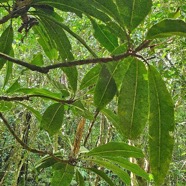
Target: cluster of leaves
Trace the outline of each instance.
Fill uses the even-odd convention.
[[[103,115],[115,128],[118,133],[126,140],[134,140],[139,139],[148,123],[150,170],[155,184],[160,185],[164,182],[171,160],[174,141],[174,105],[171,97],[159,72],[151,63],[151,56],[148,56],[152,49],[165,38],[175,36],[186,36],[186,24],[183,20],[173,19],[163,19],[154,24],[147,27],[142,30],[144,36],[139,42],[135,34],[152,9],[152,0],[114,0],[72,0],[68,1],[62,0],[30,0],[10,2],[3,0],[2,5],[8,9],[8,14],[1,19],[0,24],[6,25],[10,19],[10,23],[2,33],[0,39],[0,69],[6,69],[3,83],[0,109],[2,122],[6,125],[14,137],[26,150],[43,156],[36,166],[38,171],[49,167],[53,169],[52,185],[70,185],[75,173],[78,185],[84,185],[84,180],[78,168],[96,173],[111,186],[116,184],[98,167],[103,167],[110,170],[120,178],[124,183],[129,185],[131,181],[127,170],[149,181],[149,175],[137,164],[130,162],[129,158],[144,158],[142,151],[138,148],[123,142],[109,142],[84,153],[80,153],[80,143],[84,138],[84,147],[87,147],[88,140],[99,114]],[[2,113],[11,110],[14,101],[25,108],[36,117],[41,129],[47,132],[51,138],[58,134],[66,117],[67,111],[75,112],[78,116],[91,121],[87,135],[83,136],[85,128],[85,120],[81,118],[76,131],[74,143],[68,154],[57,152],[44,151],[31,148],[26,142],[21,140],[11,128],[9,123]],[[42,53],[35,55],[30,63],[14,58],[13,44],[15,30],[13,21],[20,17],[23,25],[18,29],[21,33],[24,29],[26,36],[30,31],[38,38],[38,42],[42,49]],[[91,48],[83,38],[64,23],[62,16],[64,12],[70,12],[81,18],[85,16],[91,23],[95,38],[109,57],[105,57]],[[26,70],[35,71],[42,74],[46,74],[55,87],[57,91],[50,90],[43,87],[26,87],[21,85],[19,76],[11,86],[7,86],[13,70],[13,63],[23,68],[21,74]],[[77,60],[71,45],[71,39],[77,40],[90,54],[93,58]],[[34,98],[41,98],[47,106],[44,111],[39,112],[31,103],[28,105],[22,101],[29,101]],[[78,65],[96,64],[84,75],[78,87]],[[65,75],[61,76],[61,83],[50,78],[49,73],[55,70],[62,71]],[[91,109],[86,108],[88,100]],[[94,116],[90,111],[95,112]],[[83,91],[84,95],[80,96]]]

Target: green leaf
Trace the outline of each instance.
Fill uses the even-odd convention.
[[[139,165],[132,163],[128,160],[123,158],[124,157],[120,157],[110,156],[108,157],[103,157],[106,159],[110,160],[112,162],[117,164],[123,168],[128,170],[141,177],[147,179],[145,180],[149,180],[149,176],[143,169],[139,167]]]
[[[120,177],[123,182],[127,184],[130,184],[130,178],[129,176],[124,170],[117,166],[113,164],[107,160],[106,161],[102,159],[91,159],[91,161],[95,162],[95,163],[100,165],[108,169],[113,171],[113,173],[114,173],[119,177]]]
[[[131,139],[135,139],[140,135],[144,128],[147,121],[148,113],[148,93],[147,72],[144,63],[135,58],[131,59],[130,57],[131,63],[124,77],[119,95],[118,102],[118,111],[120,130],[119,132],[124,135],[124,137]]]
[[[144,156],[141,150],[133,146],[129,146],[128,144],[121,142],[110,142],[108,143],[100,146],[93,149],[87,153],[86,154],[86,155],[91,156],[99,156],[103,157],[110,156],[120,156],[128,158],[129,157],[135,157],[137,158],[142,157]]]
[[[12,93],[19,89],[20,89],[21,86],[19,82],[19,77],[6,91],[6,93]]]
[[[134,30],[145,18],[147,16],[151,9],[152,4],[152,0],[116,0],[116,2],[124,23],[130,31]]]
[[[11,25],[9,25],[4,31],[1,36],[0,39],[0,52],[7,54],[9,54],[11,50],[12,46],[13,38],[13,29]],[[6,60],[1,58],[0,59],[0,69],[2,69],[2,68],[6,62]]]
[[[53,166],[53,168],[54,170],[52,179],[51,184],[53,186],[58,186],[60,185],[65,186],[69,186],[72,180],[74,173],[74,167],[68,164],[58,163]]]
[[[96,85],[94,95],[94,103],[99,110],[100,110],[106,106],[113,98],[117,91],[117,88],[114,80],[111,75],[107,69],[105,65],[103,65],[101,71],[99,75],[99,78]]]
[[[106,174],[102,171],[95,168],[89,168],[87,169],[95,173],[99,176],[104,180],[107,182],[105,183],[107,183],[111,186],[115,186],[115,185],[112,181],[107,175],[108,174]]]
[[[17,102],[22,105],[34,114],[34,115],[38,120],[39,121],[41,122],[42,116],[40,113],[41,112],[39,112],[33,108],[27,105],[20,102]]]
[[[185,22],[181,20],[166,19],[152,26],[149,30],[147,34],[147,39],[153,39],[157,38],[170,37],[175,35],[182,36],[186,37],[186,24]]]
[[[61,93],[55,93],[46,89],[32,88],[19,88],[21,89],[17,89],[16,92],[20,92],[24,93],[28,95],[39,95],[50,98],[55,98],[60,99],[61,97]]]
[[[44,63],[43,59],[43,55],[40,53],[36,53],[38,54],[33,55],[33,60],[32,58],[31,64],[39,66],[42,66]]]
[[[83,177],[79,171],[77,169],[76,171],[76,179],[78,186],[85,186],[84,178]]]
[[[40,125],[41,129],[43,129],[47,131],[50,135],[53,135],[58,132],[62,125],[63,120],[64,116],[64,107],[63,105],[59,103],[55,103],[55,104],[50,105],[45,111],[42,117],[42,119]]]
[[[89,15],[94,17],[98,19],[103,21],[104,22],[110,21],[110,17],[103,12],[94,7],[94,2],[89,0],[72,0],[68,1],[64,0],[57,0],[53,1],[49,0],[33,0],[32,4],[34,5],[32,6],[39,5],[48,5],[56,8],[63,11],[69,12],[73,12],[80,16],[82,16],[82,13],[86,14],[84,15]]]
[[[174,132],[174,107],[172,99],[166,87],[164,82],[161,77],[161,76],[153,66],[149,66],[148,72],[149,84],[149,100],[150,104],[149,115],[149,137],[150,159],[150,165],[151,169],[156,185],[161,185],[163,182],[169,168],[169,165],[171,161],[173,148],[174,144],[174,136],[173,138]]]
[[[56,49],[53,47],[51,42],[46,32],[42,26],[41,25],[41,24],[37,25],[33,27],[34,32],[38,35],[39,38],[37,39],[38,43],[42,46],[43,50],[44,51],[46,55],[50,60],[57,59],[58,54]]]
[[[59,51],[60,57],[64,60],[74,60],[73,55],[71,51],[71,45],[68,38],[65,33],[62,27],[58,24],[54,22],[49,19],[45,19],[41,18],[43,24],[50,38],[51,41],[52,39],[55,43],[57,47],[56,49]],[[78,73],[76,67],[73,67],[69,68],[62,68],[66,75],[71,86],[73,91],[76,92],[77,86],[77,81]]]
[[[80,89],[83,89],[91,86],[94,85],[97,80],[101,69],[101,64],[100,66],[99,64],[95,66],[90,70],[86,73],[81,82]]]
[[[12,107],[12,103],[10,102],[4,101],[0,101],[0,111],[7,111],[11,109]]]
[[[5,87],[9,80],[12,74],[12,71],[13,63],[8,61],[6,63],[6,72],[4,80],[3,89]],[[14,52],[12,46],[10,51],[11,52],[9,52],[11,56],[14,56]]]
[[[91,18],[91,22],[93,26],[94,30],[94,37],[99,41],[101,45],[105,47],[109,52],[112,52],[117,46],[118,48],[118,40],[116,36],[112,33],[110,31],[107,27],[108,26],[106,26],[102,24],[98,24],[92,19]]]

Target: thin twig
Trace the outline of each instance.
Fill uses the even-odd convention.
[[[84,146],[85,146],[91,133],[93,127],[97,117],[99,113],[99,111],[97,110],[94,116],[94,118],[92,122],[89,127],[88,132],[85,138],[84,142]]]
[[[71,104],[75,102],[77,100],[63,100],[55,98],[49,96],[41,95],[33,94],[35,95],[20,96],[11,97],[5,96],[0,96],[0,101],[21,101],[30,100],[30,98],[35,97],[39,97],[48,99],[64,104]]]
[[[69,163],[69,160],[64,160],[56,156],[51,152],[38,150],[36,149],[34,149],[30,147],[20,139],[11,127],[6,119],[0,111],[0,117],[3,121],[3,122],[6,126],[12,135],[16,140],[23,148],[24,149],[30,152],[38,154],[44,156],[44,155],[48,155],[50,156],[57,161],[65,163]]]

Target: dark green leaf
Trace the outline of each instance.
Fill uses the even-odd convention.
[[[82,89],[86,88],[95,84],[97,80],[101,69],[101,64],[100,66],[99,64],[95,66],[89,71],[88,72],[83,78],[81,82],[80,89]]]
[[[76,180],[78,184],[78,186],[85,186],[84,178],[83,177],[79,171],[77,169],[76,172]]]
[[[109,177],[102,171],[95,168],[89,168],[87,169],[95,173],[99,176],[107,182],[105,183],[107,183],[111,186],[115,186],[115,185]]]
[[[150,28],[147,34],[147,39],[161,38],[166,37],[170,37],[175,35],[182,36],[186,37],[186,24],[185,22],[181,20],[166,19],[156,24]]]
[[[55,103],[55,104],[49,106],[44,113],[42,117],[41,123],[40,125],[41,129],[43,129],[47,131],[50,135],[53,135],[58,132],[62,125],[64,114],[64,107],[63,105],[59,103]]]
[[[129,157],[142,157],[144,156],[141,150],[133,146],[129,146],[128,144],[121,142],[110,142],[108,143],[100,146],[93,149],[86,154],[86,155],[91,156],[99,156],[103,157],[110,156],[120,156],[128,158]]]
[[[0,52],[7,54],[9,54],[10,53],[13,40],[13,29],[11,25],[9,25],[2,34],[0,38]],[[6,62],[6,60],[1,58],[0,59],[0,69],[2,69],[2,68]]]
[[[174,107],[172,99],[166,87],[164,82],[161,77],[161,76],[154,67],[150,66],[148,70],[149,86],[149,99],[150,103],[149,118],[149,137],[150,159],[150,165],[153,176],[154,174],[154,179],[157,185],[161,185],[163,182],[169,168],[169,165],[171,161],[174,142],[173,134],[174,130]]]
[[[95,88],[94,99],[94,103],[99,110],[100,110],[106,106],[113,98],[117,91],[117,88],[114,79],[113,80],[112,76],[107,69],[105,65],[103,65],[101,71],[99,75],[99,78]]]
[[[148,111],[148,93],[147,72],[144,63],[134,58],[135,59],[128,58],[131,60],[130,65],[124,77],[119,95],[118,102],[118,112],[120,129],[122,130],[118,131],[125,136],[124,137],[131,139],[135,139],[140,135],[144,128],[147,121]]]
[[[118,48],[118,40],[116,36],[112,33],[110,31],[107,27],[108,26],[106,26],[102,24],[97,24],[92,18],[91,20],[94,30],[94,34],[95,38],[99,41],[101,45],[105,47],[109,52],[112,52],[117,46]]]
[[[151,9],[152,4],[152,0],[116,0],[116,2],[124,23],[130,31],[131,31],[137,27],[145,18],[147,16]]]
[[[52,179],[51,184],[53,186],[69,186],[73,177],[74,173],[74,167],[68,164],[58,163],[57,164],[53,166],[53,168],[54,170]]]

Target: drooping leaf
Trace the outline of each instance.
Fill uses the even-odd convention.
[[[118,40],[116,36],[112,33],[110,31],[105,25],[96,23],[97,22],[92,19],[91,18],[91,22],[93,26],[94,30],[94,34],[95,38],[99,41],[101,45],[105,47],[109,52],[112,52],[117,46],[118,48]]]
[[[92,161],[99,165],[106,167],[108,169],[113,171],[113,173],[115,173],[124,183],[129,184],[130,184],[130,178],[128,174],[121,168],[112,163],[107,160],[106,161],[102,159],[94,159],[93,157]]]
[[[148,93],[147,72],[144,63],[134,58],[133,59],[129,58],[130,61],[131,59],[130,65],[123,79],[122,86],[119,94],[118,103],[118,115],[119,119],[120,131],[119,132],[124,135],[124,137],[131,139],[135,139],[140,135],[144,128],[147,121],[148,113]]]
[[[142,157],[144,156],[141,150],[133,146],[131,146],[125,143],[121,142],[109,142],[109,143],[102,145],[93,149],[86,154],[86,155],[91,156],[98,156],[102,157],[111,156],[120,156],[128,158],[129,157]]]
[[[126,25],[129,30],[131,31],[135,29],[145,18],[147,16],[151,9],[152,4],[152,0],[120,0],[116,0],[117,5],[121,15],[123,19],[124,25]]]
[[[89,15],[94,17],[104,22],[110,21],[110,19],[108,15],[94,7],[94,3],[92,1],[86,0],[69,0],[71,1],[61,0],[52,1],[50,0],[33,0],[32,4],[34,5],[32,6],[39,5],[48,5],[56,8],[63,11],[69,12],[73,12],[80,16],[82,16],[83,12],[85,15]]]
[[[45,111],[42,117],[42,119],[40,125],[41,129],[43,129],[47,131],[50,135],[53,135],[58,132],[62,125],[64,114],[64,107],[63,105],[59,103],[55,103],[55,104],[50,105]]]
[[[161,185],[163,182],[169,168],[169,165],[171,161],[172,153],[174,142],[173,134],[174,130],[174,107],[172,99],[166,87],[164,82],[161,77],[161,76],[153,66],[150,66],[148,70],[149,86],[149,101],[150,105],[149,114],[149,137],[150,159],[150,165],[151,169],[156,185]]]
[[[80,89],[82,89],[86,88],[95,84],[97,80],[101,69],[101,65],[97,64],[99,65],[94,66],[91,70],[86,73],[81,82]]]
[[[85,186],[84,178],[83,177],[79,171],[77,169],[76,172],[76,180],[78,184],[78,186]]]
[[[74,167],[68,164],[58,163],[53,166],[53,168],[54,170],[52,179],[51,184],[53,186],[58,186],[60,185],[65,186],[69,186],[73,177],[74,173]]]
[[[112,76],[108,70],[105,65],[103,65],[101,71],[99,75],[99,78],[96,85],[94,95],[94,103],[99,110],[100,110],[106,106],[113,98],[117,91],[117,88],[114,80]]]
[[[153,39],[157,38],[170,37],[175,35],[182,36],[186,37],[186,24],[185,22],[181,20],[166,19],[152,26],[149,30],[147,34],[147,39]]]
[[[0,37],[0,52],[7,54],[9,54],[10,53],[13,40],[13,29],[11,25],[9,25],[4,31]],[[2,58],[0,58],[0,69],[2,69],[2,68],[6,62],[6,60]]]
[[[33,27],[34,32],[38,35],[38,40],[37,38],[38,43],[42,46],[43,50],[44,51],[46,55],[50,60],[57,59],[57,54],[58,56],[57,50],[53,47],[51,42],[48,36],[47,35],[46,30],[45,32],[44,28],[42,28],[41,24],[37,25]]]
[[[149,180],[149,176],[143,169],[139,167],[139,165],[132,163],[128,160],[123,158],[124,157],[120,157],[110,156],[108,157],[103,157],[106,159],[110,160],[112,162],[117,164],[123,168],[130,171],[139,176],[146,179],[147,180]]]
[[[12,74],[12,71],[13,63],[12,63],[8,61],[6,63],[6,72],[4,80],[3,89],[5,87],[9,80]],[[12,46],[10,51],[11,52],[9,52],[11,56],[14,56],[14,52]]]
[[[112,181],[107,175],[108,174],[106,174],[102,171],[95,168],[89,168],[87,169],[95,173],[99,176],[104,180],[106,181],[106,184],[107,182],[110,186],[114,186],[115,185]]]
[[[45,19],[41,18],[42,22],[45,27],[50,38],[50,39],[54,41],[57,47],[56,49],[59,51],[60,57],[64,60],[73,60],[73,55],[71,51],[71,45],[68,38],[65,33],[62,27],[54,22],[48,19]],[[63,68],[63,70],[67,76],[68,80],[73,91],[75,92],[77,88],[77,79],[78,73],[76,67],[72,67],[70,68]]]

